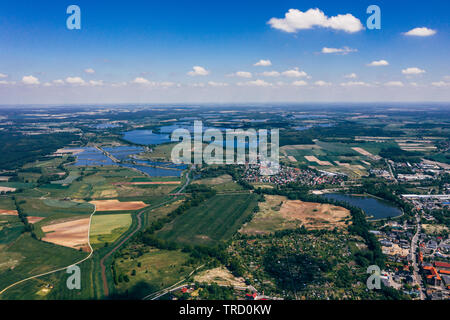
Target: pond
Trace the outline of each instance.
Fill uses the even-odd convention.
[[[74,166],[97,166],[114,165],[138,170],[150,176],[163,176],[161,177],[171,176],[180,177],[183,170],[187,169],[187,165],[181,164],[176,164],[169,162],[159,162],[144,160],[138,160],[131,157],[145,150],[141,147],[127,146],[120,146],[118,147],[104,147],[105,151],[112,155],[121,162],[117,163],[113,161],[99,150],[93,147],[82,148],[83,151],[77,155],[77,160]]]
[[[326,198],[346,202],[355,207],[359,207],[361,209],[365,212],[367,216],[373,217],[373,219],[380,219],[399,216],[403,213],[399,208],[386,201],[369,196],[361,196],[351,195],[336,193],[331,193],[322,195]]]

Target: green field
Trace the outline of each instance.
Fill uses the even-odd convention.
[[[126,294],[126,298],[132,298],[141,299],[147,295],[169,286],[185,278],[193,269],[193,267],[185,265],[189,258],[189,254],[178,251],[172,251],[153,249],[139,257],[135,257],[131,258],[125,250],[125,257],[118,258],[116,262],[117,284],[116,289],[119,296]],[[129,278],[129,282],[122,280],[125,275]]]
[[[14,200],[9,196],[0,196],[0,209],[7,210],[16,210],[16,208]]]
[[[64,200],[49,199],[33,198],[29,198],[17,197],[19,206],[25,214],[32,216],[44,217],[48,217],[55,214],[76,214],[78,215],[91,214],[94,208],[91,204],[87,203],[82,203]]]
[[[233,181],[231,176],[227,174],[212,178],[206,178],[194,181],[193,184],[202,184],[207,185],[218,192],[221,192],[240,191],[244,189],[240,185],[234,181]]]
[[[0,251],[0,261],[6,257],[15,257],[9,263],[8,270],[0,272],[0,291],[4,288],[13,283],[31,276],[43,273],[75,263],[85,257],[87,253],[64,247],[32,239],[29,234],[25,233],[16,241],[10,246]],[[5,296],[0,296],[1,300]],[[19,298],[24,299],[20,296],[16,296]]]
[[[243,223],[252,213],[257,203],[255,194],[227,194],[225,195],[217,195],[204,202],[197,207],[192,208],[175,219],[174,221],[157,233],[158,237],[167,240],[191,244],[213,244],[218,241],[227,240],[240,228]]]
[[[91,222],[90,239],[91,245],[96,246],[106,243],[112,243],[116,241],[122,234],[128,230],[131,225],[132,221],[131,214],[106,214],[102,215],[94,215]]]
[[[86,168],[68,167],[70,171],[69,177],[63,181],[58,181],[58,183],[48,184],[39,189],[48,193],[48,197],[57,198],[67,198],[80,200],[93,199],[124,199],[124,201],[133,201],[132,199],[146,200],[141,198],[146,198],[170,193],[177,186],[171,185],[159,185],[153,188],[142,188],[138,186],[119,184],[124,182],[147,181],[158,181],[158,179],[150,179],[145,175],[130,169],[112,166],[107,167],[90,167]],[[62,186],[66,183],[70,184],[66,186]],[[166,181],[163,178],[159,181]]]

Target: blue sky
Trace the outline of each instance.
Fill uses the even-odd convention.
[[[450,101],[450,77],[449,56],[450,50],[449,23],[450,5],[449,1],[263,1],[103,1],[19,1],[0,3],[0,104],[23,103],[113,103],[136,102],[223,102],[394,101]],[[67,30],[66,25],[66,8],[73,3],[81,8],[81,30]],[[368,30],[366,9],[373,3],[381,8],[381,30]],[[254,66],[259,60],[270,60],[270,66]]]

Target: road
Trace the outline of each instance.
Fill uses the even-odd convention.
[[[108,283],[106,275],[106,270],[105,261],[136,233],[141,230],[142,226],[142,216],[145,211],[150,209],[151,210],[155,209],[173,201],[176,197],[178,195],[185,189],[190,182],[189,174],[191,170],[186,172],[186,180],[183,186],[174,194],[174,198],[170,199],[153,207],[143,209],[137,214],[137,218],[138,222],[136,229],[134,230],[127,236],[123,239],[110,251],[100,260],[101,272],[102,279],[104,292],[105,296],[109,296],[109,290]]]
[[[391,166],[389,162],[385,159],[385,162],[389,169],[390,174],[393,180],[397,183],[398,183],[397,179],[396,179]]]
[[[413,267],[413,276],[414,284],[419,286],[420,295],[420,299],[424,301],[425,297],[423,291],[422,284],[421,286],[422,281],[421,277],[419,273],[419,268],[417,264],[417,255],[416,253],[417,249],[417,245],[419,234],[421,229],[420,220],[419,214],[417,212],[416,216],[417,228],[416,232],[413,237],[411,243],[411,255]]]
[[[19,284],[27,281],[33,279],[47,275],[62,271],[72,266],[78,265],[87,260],[91,257],[93,253],[93,249],[90,243],[90,233],[92,218],[96,211],[96,207],[94,204],[94,209],[90,216],[89,226],[88,233],[88,245],[90,249],[90,252],[88,256],[77,262],[68,266],[40,274],[18,281],[12,284],[0,291],[0,295],[7,291],[9,289]]]
[[[108,296],[109,294],[109,290],[107,282],[105,261],[127,241],[142,228],[142,214],[150,208],[146,208],[137,214],[138,223],[136,229],[132,231],[129,235],[122,240],[108,253],[100,260],[101,271],[102,275],[103,286],[105,295]],[[90,252],[88,256],[77,262],[68,266],[60,268],[44,273],[29,277],[16,282],[1,290],[0,295],[1,295],[11,288],[19,284],[27,281],[33,279],[65,270],[70,267],[76,265],[80,264],[85,261],[92,257],[93,251],[94,251],[90,243],[90,233],[92,218],[96,211],[96,208],[94,204],[94,209],[90,216],[89,228],[88,233],[88,243],[90,250]],[[190,182],[189,171],[186,174],[186,179],[185,184],[174,194],[178,195],[185,189]],[[172,199],[168,200],[150,209],[155,209],[174,200]]]
[[[155,300],[169,292],[171,292],[181,288],[187,285],[186,283],[182,284],[180,284],[184,282],[190,277],[198,270],[204,266],[204,264],[194,269],[187,277],[168,287],[148,295],[141,300]]]

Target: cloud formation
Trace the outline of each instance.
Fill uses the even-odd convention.
[[[31,75],[27,76],[23,76],[22,81],[23,84],[30,85],[39,85],[40,83],[39,79]]]
[[[80,77],[67,77],[65,80],[66,83],[74,85],[84,85],[87,83]]]
[[[252,73],[244,71],[239,71],[237,72],[236,72],[232,74],[230,74],[230,76],[234,76],[244,78],[250,78],[252,77]]]
[[[369,86],[369,84],[365,82],[361,81],[351,81],[347,82],[344,82],[339,85],[346,87],[363,86]]]
[[[209,72],[211,71],[206,70],[204,67],[198,66],[194,66],[192,70],[187,73],[190,76],[205,76],[211,73]]]
[[[340,54],[345,55],[352,52],[356,52],[359,50],[347,47],[339,48],[334,48],[324,47],[323,49],[322,47],[321,53],[326,54]]]
[[[336,30],[341,30],[350,33],[354,33],[364,29],[359,19],[350,14],[339,15],[331,17],[327,17],[324,12],[317,8],[313,9],[312,8],[304,12],[297,9],[289,9],[284,18],[272,18],[267,22],[272,28],[291,33],[306,29],[311,29],[315,27],[319,27],[328,28]]]
[[[260,79],[258,79],[253,81],[241,82],[237,83],[238,86],[251,86],[264,87],[268,87],[272,85],[272,84]]]
[[[330,86],[331,84],[332,83],[321,80],[317,80],[319,81],[314,82],[314,85],[322,87],[325,86]]]
[[[422,69],[415,67],[410,67],[402,70],[402,74],[409,75],[416,75],[425,73],[426,71]]]
[[[379,60],[377,61],[373,61],[367,65],[373,67],[381,66],[385,66],[389,65],[389,62],[385,60]]]
[[[95,70],[91,68],[88,68],[84,70],[85,73],[90,74],[94,74],[95,72]]]
[[[418,27],[413,29],[412,29],[405,33],[404,34],[404,35],[411,36],[425,37],[434,35],[435,33],[436,35],[436,30],[430,29],[426,27]]]
[[[261,75],[267,77],[276,77],[280,76],[280,73],[277,71],[265,71],[267,72],[262,72]]]
[[[440,87],[450,87],[450,82],[438,81],[439,82],[434,82],[430,83],[433,85],[431,86]]]
[[[357,78],[357,74],[355,73],[351,73],[343,76],[345,77],[343,78],[351,79],[355,79]]]
[[[390,81],[388,82],[387,82],[383,85],[390,87],[402,87],[405,85],[400,81]]]
[[[305,86],[309,84],[306,81],[302,80],[298,80],[291,83],[293,84],[291,85],[296,86]]]
[[[264,60],[262,59],[260,60],[253,65],[256,66],[261,66],[265,67],[267,66],[271,66],[272,64],[270,60]]]
[[[281,73],[283,76],[292,77],[306,77],[308,76],[306,72],[299,70],[299,69],[297,66],[296,68],[289,70],[287,70]]]

